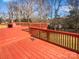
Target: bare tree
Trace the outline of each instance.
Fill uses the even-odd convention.
[[[19,19],[19,11],[18,2],[16,1],[17,2],[13,1],[9,1],[11,2],[8,2],[8,9],[9,19],[11,19],[15,18]]]
[[[73,16],[78,15],[79,15],[79,0],[67,0],[69,5],[71,9],[70,11],[74,12],[73,13],[72,15],[75,15]],[[71,3],[71,1],[72,1],[72,2]]]
[[[50,8],[50,4],[48,0],[38,0],[38,5],[39,9],[38,7],[39,10],[38,10],[40,18],[41,19],[49,18],[48,17],[50,12],[51,6]]]
[[[61,6],[62,6],[61,3],[63,0],[49,0],[51,7],[51,17],[52,19],[54,15],[54,18],[58,18],[59,17],[58,13]]]
[[[14,18],[14,17],[18,19],[20,22],[22,18],[26,19],[28,21],[33,17],[35,17],[35,15],[34,15],[36,10],[33,10],[36,8],[35,5],[38,5],[38,10],[37,11],[39,15],[37,16],[40,16],[40,19],[44,19],[48,18],[48,17],[50,10],[51,6],[50,8],[50,2],[49,4],[48,0],[16,0],[18,1],[14,2],[13,1],[8,3],[8,10],[10,17],[10,18]]]
[[[71,9],[69,13],[70,13],[69,18],[68,20],[72,22],[72,24],[68,23],[71,25],[72,25],[72,26],[75,30],[77,33],[79,26],[79,0],[67,0],[68,4],[69,4],[70,8]],[[71,1],[72,1],[72,2],[71,3]]]

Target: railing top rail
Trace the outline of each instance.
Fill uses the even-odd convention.
[[[77,33],[73,33],[69,32],[59,31],[55,30],[45,29],[34,27],[29,27],[32,29],[41,30],[42,31],[49,32],[58,33],[62,34],[69,35],[77,37],[79,37],[79,34]]]
[[[39,24],[46,24],[48,23],[40,22],[35,22],[37,23],[31,22],[14,22],[17,23],[28,23]]]

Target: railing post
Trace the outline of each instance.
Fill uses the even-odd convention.
[[[49,34],[50,36],[50,32],[47,31],[47,41],[51,40],[50,39]]]

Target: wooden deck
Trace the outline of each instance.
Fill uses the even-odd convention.
[[[28,27],[16,27],[14,28],[10,28],[0,29],[0,59],[79,59],[79,54],[76,53],[65,49],[49,43],[36,38],[31,37],[29,32],[23,29],[26,29],[24,28],[28,29]]]

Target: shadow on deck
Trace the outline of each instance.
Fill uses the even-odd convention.
[[[24,27],[15,27],[17,28],[12,28],[0,29],[0,59],[79,59],[79,54],[76,53],[69,50],[67,50],[58,46],[54,45],[49,43],[33,37],[31,37],[30,33],[28,31],[28,26],[27,28],[26,26],[27,30],[23,30],[26,28]]]

